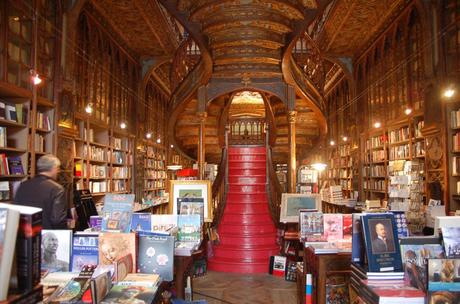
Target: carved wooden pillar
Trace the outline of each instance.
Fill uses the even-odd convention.
[[[198,153],[198,160],[199,180],[203,180],[205,176],[205,127],[206,129],[205,123],[206,125],[207,112],[198,112],[197,114],[199,121],[199,132]]]
[[[288,132],[289,152],[288,178],[288,193],[296,193],[296,129],[295,125],[296,123],[296,119],[297,111],[288,111],[289,133]]]

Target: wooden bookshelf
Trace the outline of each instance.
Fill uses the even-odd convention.
[[[364,199],[387,199],[386,191],[388,182],[387,173],[387,169],[388,155],[387,151],[388,147],[388,142],[387,133],[383,130],[378,130],[369,133],[367,136],[363,134],[362,151],[362,166],[361,170],[363,195],[361,197]]]
[[[447,146],[449,181],[449,193],[450,203],[447,211],[454,211],[460,209],[460,138],[460,102],[457,102],[447,105],[447,133],[447,140],[448,148]]]

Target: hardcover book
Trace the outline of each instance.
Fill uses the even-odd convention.
[[[362,216],[362,225],[367,257],[369,271],[374,272],[395,272],[402,271],[402,263],[397,231],[394,215],[389,213],[383,213],[381,214],[366,214]]]
[[[352,236],[352,231],[353,223],[352,214],[344,214],[342,215],[343,219],[343,238],[346,239],[351,240]]]
[[[447,258],[460,258],[460,227],[442,227],[441,229],[445,253]]]
[[[151,231],[151,214],[149,213],[134,213],[132,214],[131,227],[131,231]]]
[[[134,194],[106,194],[105,199],[103,210],[103,215],[101,231],[107,231],[122,232],[126,233],[130,232],[131,224],[131,217],[133,212]]]
[[[365,214],[359,213],[353,213],[352,216],[352,262],[359,263],[363,263],[364,261],[364,247],[363,243],[361,217]]]
[[[108,293],[110,290],[112,286],[112,281],[110,271],[106,271],[91,279],[91,286],[90,284],[91,291],[92,303],[95,304],[99,304],[102,300]]]
[[[119,258],[114,264],[114,281],[117,282],[123,280],[128,274],[133,272],[135,268],[133,265],[133,258],[131,254],[128,254],[124,256]]]
[[[399,238],[408,237],[409,235],[409,230],[408,228],[406,216],[404,211],[391,211],[394,215],[398,233]]]
[[[195,214],[200,215],[201,220],[203,221],[204,217],[204,198],[188,197],[183,197],[181,198],[177,198],[177,206],[178,214],[183,215],[190,215]]]
[[[270,259],[270,266],[269,273],[272,274],[276,276],[285,277],[285,275],[287,259],[285,256],[271,256]]]
[[[173,227],[177,227],[177,215],[172,215],[168,214],[164,215],[158,215],[154,214],[156,215],[152,215],[152,226],[151,231],[153,232],[157,232],[166,234],[170,234],[170,232],[175,228]]]
[[[133,265],[136,265],[136,233],[117,233],[103,232],[99,234],[99,264],[105,265],[109,265],[114,264],[117,260],[126,255],[131,254],[133,258]]]
[[[19,211],[13,209],[0,207],[0,301],[6,300],[8,295],[8,290],[13,261],[14,256],[16,239],[18,228],[20,213]]]
[[[8,162],[9,172],[10,175],[24,175],[24,171],[21,158],[20,156],[11,156],[7,158]]]
[[[174,237],[170,236],[153,236],[142,233],[139,237],[139,253],[138,272],[143,273],[158,274],[165,281],[173,281],[174,247]]]
[[[72,243],[72,230],[42,230],[42,240],[41,244],[42,250],[41,269],[51,272],[61,271],[64,272],[68,272],[70,268],[70,262]]]
[[[324,230],[323,213],[321,212],[310,211],[304,210],[300,210],[299,214],[300,220],[300,235],[301,241],[325,241],[323,236]]]
[[[412,286],[422,290],[426,290],[428,273],[427,275],[427,267],[428,259],[437,258],[441,259],[445,257],[444,251],[439,238],[435,237],[412,237],[401,239],[400,244],[402,257],[403,267],[405,273],[404,277],[406,282]]]
[[[460,292],[460,274],[458,270],[460,266],[460,259],[428,259],[428,292],[439,291]]]
[[[99,255],[98,248],[98,234],[86,234],[78,233],[80,234],[75,234],[73,238],[72,253],[71,268],[73,272],[77,271],[81,271],[84,265],[98,265],[98,259]]]
[[[129,273],[120,284],[128,285],[131,284],[144,285],[154,287],[159,285],[161,281],[161,277],[157,274],[135,273]]]
[[[197,242],[197,243],[201,241],[201,220],[200,215],[196,214],[192,215],[178,215],[178,229],[177,240],[180,242]]]
[[[143,286],[135,283],[127,285],[120,283],[115,284],[107,295],[102,301],[101,304],[122,304],[145,303],[153,303],[157,291],[157,287]]]
[[[325,213],[324,215],[323,213],[324,231],[324,236],[327,240],[329,242],[339,240],[343,238],[343,219],[342,214]]]
[[[102,218],[101,216],[93,215],[94,216],[90,216],[90,227],[97,231],[100,231],[102,226]]]

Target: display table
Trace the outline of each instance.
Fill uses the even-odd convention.
[[[313,249],[307,246],[304,250],[304,256],[303,261],[304,265],[303,270],[303,274],[300,282],[298,282],[298,293],[298,303],[305,303],[305,280],[306,274],[312,274],[313,296],[312,294],[313,303],[321,304],[326,303],[326,281],[328,276],[341,274],[349,276],[351,273],[350,265],[351,261],[351,253],[320,254],[315,254]]]

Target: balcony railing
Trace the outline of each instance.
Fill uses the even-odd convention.
[[[265,118],[241,118],[239,119],[235,119],[230,121],[230,126],[229,143],[232,145],[263,145],[265,141]]]
[[[171,86],[171,90],[174,92],[176,89],[182,82],[193,70],[201,58],[201,52],[197,44],[193,40],[190,36],[183,40],[176,52],[171,68],[170,76]]]

